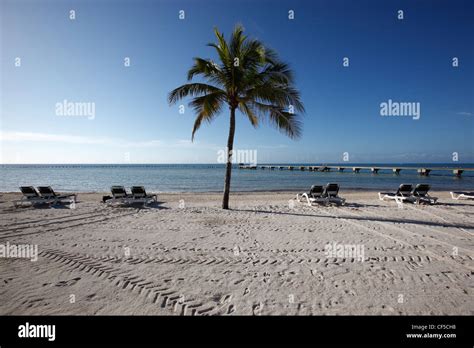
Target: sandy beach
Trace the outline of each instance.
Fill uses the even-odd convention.
[[[16,258],[0,258],[0,315],[30,315],[49,314],[72,315],[119,315],[132,314],[155,315],[366,315],[472,315],[474,311],[473,291],[474,251],[474,201],[453,201],[447,192],[433,192],[440,202],[432,207],[407,204],[399,210],[395,203],[379,201],[376,192],[366,191],[340,192],[347,200],[346,206],[309,206],[291,201],[295,194],[290,192],[234,193],[231,198],[231,211],[220,210],[221,194],[159,194],[157,205],[141,209],[133,207],[109,207],[100,202],[102,193],[79,194],[75,208],[13,208],[11,202],[20,195],[8,192],[0,197],[1,219],[0,243],[38,245],[38,261]],[[326,246],[334,243],[344,245],[358,245],[363,247],[363,259],[352,257],[327,257]]]

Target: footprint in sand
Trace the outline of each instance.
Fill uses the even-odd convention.
[[[220,305],[221,304],[229,303],[231,301],[232,297],[232,295],[228,294],[229,295],[222,296],[220,300],[219,301]]]
[[[235,312],[235,307],[234,305],[230,305],[228,308],[227,314],[231,314],[231,313]]]
[[[260,313],[263,307],[263,304],[260,302],[252,306],[253,315],[259,315],[262,313]]]

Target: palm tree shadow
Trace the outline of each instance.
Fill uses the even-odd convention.
[[[346,203],[344,206],[344,207],[357,208],[375,207],[380,207],[380,205],[371,204],[367,204],[351,203]]]
[[[474,207],[474,205],[473,204],[459,203],[444,203],[443,201],[442,205],[445,206],[451,206],[455,207],[460,206],[465,206]]]
[[[360,216],[340,215],[336,216],[315,214],[301,213],[297,213],[277,211],[273,211],[258,209],[253,210],[251,209],[232,209],[236,211],[251,212],[258,214],[281,215],[299,216],[320,218],[331,219],[341,219],[361,221],[367,221],[391,223],[404,224],[410,224],[426,226],[442,227],[446,227],[468,229],[474,230],[474,224],[472,225],[456,223],[441,223],[430,221],[425,221],[410,219],[399,219],[379,217],[367,216]],[[360,206],[369,206],[367,205],[357,205]]]
[[[162,204],[165,202],[158,201],[150,204],[147,204],[145,207],[144,205],[139,203],[135,204],[131,204],[130,207],[137,208],[140,210],[154,209],[161,210],[165,210],[170,209],[170,208],[162,206]]]

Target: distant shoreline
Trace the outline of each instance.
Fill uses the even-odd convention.
[[[256,166],[357,166],[361,165],[366,166],[389,166],[393,165],[402,166],[437,166],[449,168],[458,167],[465,167],[474,168],[474,162],[459,162],[455,163],[441,162],[260,162],[256,164]],[[217,163],[212,163],[0,163],[0,166],[214,166],[225,167],[225,163]],[[234,166],[238,167],[240,163],[233,163]],[[244,163],[246,166],[248,163]]]
[[[297,193],[309,191],[309,188],[305,189],[295,189],[267,190],[257,190],[245,191],[239,190],[231,191],[231,195],[237,195],[241,196],[246,195],[276,194],[287,194],[292,195]],[[157,190],[152,192],[157,194],[166,195],[221,195],[223,190],[215,191],[161,191]],[[359,194],[391,191],[384,188],[348,188],[340,187],[340,194]],[[83,191],[61,190],[60,192],[68,193],[69,192],[75,192],[82,195],[110,195],[111,191]],[[21,191],[0,191],[0,194],[5,195],[21,195]],[[429,191],[432,193],[438,193],[449,194],[450,190],[443,189],[437,190],[433,188]],[[392,191],[396,191],[396,186]],[[474,191],[473,189],[466,191]]]

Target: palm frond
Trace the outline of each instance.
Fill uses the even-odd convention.
[[[238,26],[235,26],[234,30],[231,36],[229,47],[231,56],[235,58],[236,57],[240,57],[241,49],[244,45],[245,41],[248,38],[243,34],[244,28],[240,25],[236,25]]]
[[[192,80],[194,76],[199,75],[203,76],[206,79],[215,84],[224,86],[226,82],[226,78],[225,73],[219,65],[209,59],[203,59],[195,56],[193,66],[189,69],[187,77],[188,81]]]
[[[189,104],[197,115],[193,128],[192,135],[192,140],[194,140],[194,136],[196,131],[200,128],[202,122],[206,121],[209,123],[221,112],[223,105],[226,100],[226,95],[221,90],[198,97],[194,98]]]
[[[200,95],[208,93],[215,93],[213,92],[226,93],[218,88],[214,86],[202,83],[189,83],[191,84],[186,84],[179,87],[170,92],[168,96],[168,100],[169,104],[173,104],[182,99],[188,96],[193,96]]]
[[[240,102],[238,107],[241,112],[248,117],[249,120],[254,127],[257,128],[259,124],[259,120],[258,117],[253,109],[247,104],[243,102]]]
[[[271,83],[265,83],[254,87],[247,91],[245,96],[242,98],[245,100],[252,100],[269,104],[275,105],[281,108],[288,108],[291,104],[297,111],[304,113],[305,111],[303,103],[301,101],[299,91],[294,88],[287,85],[279,85]]]
[[[300,137],[302,133],[302,123],[298,114],[294,113],[290,113],[280,106],[264,104],[259,102],[253,102],[252,104],[255,109],[259,111],[260,117],[266,119],[273,126],[281,132],[293,139],[296,139]]]
[[[292,71],[287,63],[283,62],[277,62],[274,64],[268,64],[260,74],[259,78],[264,82],[268,82],[270,81],[281,84],[286,84],[290,85],[290,84],[294,83],[294,76]]]
[[[232,56],[228,45],[226,41],[225,40],[223,33],[220,33],[216,27],[214,30],[215,35],[217,39],[217,44],[213,43],[209,43],[208,46],[215,48],[215,49],[217,53],[218,54],[223,66],[226,67],[230,66],[232,63]]]

